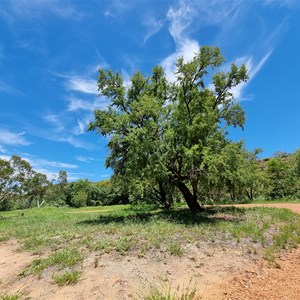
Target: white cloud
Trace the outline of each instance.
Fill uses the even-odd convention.
[[[148,16],[146,17],[145,18],[143,24],[147,29],[147,33],[145,35],[144,39],[144,43],[146,43],[148,39],[154,35],[159,32],[162,27],[164,23],[164,21],[163,20],[159,20],[157,19],[153,16]]]
[[[116,20],[118,16],[130,10],[134,5],[134,1],[113,0],[112,0],[106,2],[109,3],[108,8],[104,10],[104,16],[109,17],[116,18]]]
[[[0,155],[0,159],[4,160],[9,161],[11,157],[7,155]]]
[[[71,136],[61,137],[53,136],[49,139],[60,142],[65,142],[71,145],[76,148],[81,148],[89,150],[93,148],[94,146],[89,143],[88,143],[84,141],[74,137],[75,136]]]
[[[281,7],[294,8],[299,8],[299,0],[263,0],[263,3],[267,5],[276,5]]]
[[[12,94],[22,94],[21,92],[16,89],[12,87],[0,80],[0,93],[3,92],[3,93]]]
[[[66,129],[65,128],[63,120],[60,115],[54,114],[48,114],[44,116],[43,119],[54,127],[54,131],[57,132],[62,132]]]
[[[96,80],[93,80],[84,78],[76,77],[72,77],[74,78],[70,78],[66,84],[67,88],[72,91],[76,91],[78,92],[97,95],[98,93],[98,89]]]
[[[78,118],[77,123],[77,125],[73,131],[73,132],[75,135],[79,135],[84,134],[87,130],[87,126],[89,122],[88,120],[79,120]]]
[[[174,73],[176,66],[177,59],[180,57],[183,57],[185,61],[191,60],[198,51],[200,46],[197,41],[188,37],[188,29],[192,22],[195,12],[190,5],[181,1],[181,4],[178,9],[171,7],[167,14],[167,18],[170,23],[169,27],[169,31],[174,40],[176,47],[176,51],[168,56],[162,60],[161,64],[165,71],[168,80],[174,82],[176,79]]]
[[[31,155],[27,153],[21,153],[20,157],[30,163],[34,171],[44,174],[47,176],[48,180],[56,179],[56,175],[60,170],[77,169],[78,167],[77,165],[61,162],[47,160],[36,156]],[[0,155],[0,158],[9,161],[11,157],[7,155]]]
[[[75,9],[73,3],[69,0],[9,0],[7,1],[3,1],[5,6],[6,11],[6,15],[9,15],[10,19],[31,19],[36,18],[41,19],[47,17],[45,16],[54,15],[60,18],[69,19],[80,20],[85,15],[80,11]],[[0,7],[1,9],[1,2]]]
[[[77,169],[79,167],[76,165],[62,162],[52,161],[37,157],[27,154],[22,155],[22,157],[29,162],[32,167],[35,171],[46,175],[49,181],[50,180],[55,180],[57,176],[55,175],[61,170]]]
[[[192,59],[199,50],[200,44],[196,41],[191,39],[187,39],[183,42],[181,42],[181,44],[177,50],[172,54],[165,58],[161,63],[161,64],[165,71],[167,79],[173,83],[176,79],[174,73],[176,66],[177,59],[182,56],[186,62]]]
[[[169,31],[173,38],[177,46],[182,46],[182,45],[185,41],[187,38],[187,32],[186,32],[189,27],[190,26],[194,16],[195,12],[189,4],[182,1],[181,4],[178,9],[171,7],[170,8],[167,14],[167,18],[170,22]]]
[[[95,159],[91,157],[77,156],[76,155],[76,160],[80,161],[81,162],[90,162],[95,160]]]
[[[229,34],[235,29],[240,19],[244,16],[244,12],[249,8],[249,3],[244,0],[234,0],[230,1],[224,0],[213,0],[209,1],[203,0],[194,0],[188,1],[180,0],[177,7],[170,7],[167,14],[167,19],[169,22],[169,31],[175,43],[176,48],[175,52],[171,54],[162,60],[161,64],[165,70],[168,80],[173,82],[177,79],[174,74],[178,57],[183,57],[185,61],[191,60],[198,51],[200,46],[199,42],[191,37],[191,33],[194,27],[213,26],[220,26],[224,34],[229,38]],[[244,63],[247,67],[249,75],[249,81],[241,84],[231,90],[236,99],[240,100],[248,98],[248,96],[244,96],[243,92],[248,83],[254,78],[264,65],[272,53],[274,46],[272,42],[281,30],[282,24],[270,34],[268,39],[265,35],[263,40],[268,42],[263,43],[264,47],[257,52],[255,56],[251,54],[236,59],[236,63],[240,65]],[[266,0],[265,4],[271,4],[276,2],[287,5],[294,1],[285,0],[287,1]],[[230,68],[228,64],[227,69]],[[229,29],[228,32],[225,28]]]
[[[73,164],[66,163],[54,161],[50,161],[45,159],[36,158],[32,157],[31,158],[27,158],[32,167],[36,167],[40,168],[43,167],[47,167],[69,169],[73,169],[78,168],[78,166]]]
[[[85,101],[76,97],[72,96],[68,97],[69,102],[67,111],[74,112],[79,110],[83,110],[92,111],[94,108],[93,102],[92,105],[89,101]]]
[[[271,50],[265,54],[256,64],[252,56],[246,57],[241,57],[239,58],[234,62],[238,65],[245,64],[247,68],[249,77],[249,79],[247,82],[243,82],[237,86],[231,89],[231,92],[235,98],[235,99],[240,101],[249,99],[249,96],[245,96],[244,97],[243,92],[246,87],[250,82],[256,75],[264,65],[272,54],[273,50]]]
[[[6,129],[0,129],[0,144],[5,145],[20,145],[25,146],[30,145],[30,141],[29,143],[24,136],[24,132],[18,133],[12,132]]]

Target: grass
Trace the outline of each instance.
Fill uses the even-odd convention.
[[[80,277],[81,273],[78,271],[67,271],[63,273],[56,275],[54,274],[52,277],[53,280],[58,286],[73,285],[77,283]]]
[[[91,252],[96,252],[100,255],[105,252],[117,251],[124,256],[129,252],[138,256],[145,255],[150,251],[166,252],[175,256],[181,256],[185,254],[187,244],[197,245],[204,242],[209,243],[224,243],[225,247],[230,246],[235,248],[237,244],[256,250],[251,252],[259,253],[258,249],[264,249],[266,259],[272,259],[278,251],[295,247],[300,243],[300,216],[288,210],[257,207],[250,209],[231,207],[211,207],[200,213],[192,215],[186,207],[178,207],[171,211],[164,211],[152,206],[139,206],[119,205],[121,206],[97,207],[77,209],[63,208],[48,208],[24,210],[22,216],[19,211],[3,212],[4,219],[0,223],[0,241],[12,238],[18,239],[24,249],[40,255],[42,258],[36,260],[24,270],[23,275],[35,274],[40,277],[46,269],[61,270],[76,266]]]
[[[178,242],[173,242],[168,245],[168,250],[172,255],[180,257],[184,254],[184,251],[180,243]]]
[[[80,252],[76,249],[68,249],[66,248],[61,251],[53,253],[48,257],[46,258],[42,258],[34,260],[31,264],[31,265],[26,268],[21,275],[27,275],[32,274],[37,275],[39,278],[45,270],[50,267],[54,267],[54,266],[60,270],[64,269],[65,268],[72,267],[76,265],[83,260],[83,257]]]
[[[20,298],[21,297],[17,294],[7,294],[2,296],[1,296],[0,300],[19,300]]]
[[[194,288],[192,289],[188,288],[180,292],[178,288],[177,291],[173,292],[169,286],[165,286],[159,289],[159,288],[152,286],[151,285],[148,295],[144,296],[143,299],[146,300],[193,300],[196,294],[196,289]]]

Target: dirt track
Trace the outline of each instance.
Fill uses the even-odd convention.
[[[266,204],[245,204],[235,205],[235,206],[248,208],[255,207],[262,207],[279,208],[284,208],[289,209],[295,212],[296,213],[300,214],[300,203],[270,203]]]

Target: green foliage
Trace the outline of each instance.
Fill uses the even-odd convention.
[[[84,191],[81,190],[77,192],[72,198],[71,202],[72,206],[79,208],[78,207],[86,206],[88,197],[88,194]]]
[[[172,255],[181,257],[183,255],[184,251],[180,243],[178,242],[173,242],[168,245],[168,250]]]
[[[191,210],[196,211],[201,209],[198,202],[199,190],[202,184],[201,178],[208,175],[208,166],[205,162],[211,157],[219,154],[223,147],[231,143],[226,138],[226,127],[231,126],[244,126],[244,113],[241,107],[235,102],[231,89],[248,79],[245,66],[238,67],[233,64],[228,72],[219,71],[211,76],[212,71],[220,67],[224,60],[218,48],[208,47],[201,47],[199,51],[191,61],[186,62],[181,58],[177,60],[176,82],[168,82],[162,67],[157,66],[153,68],[151,76],[145,77],[138,71],[131,77],[131,85],[126,91],[120,74],[102,70],[99,71],[98,86],[101,95],[109,98],[111,103],[107,110],[95,110],[95,121],[90,124],[90,130],[95,130],[104,136],[111,135],[109,143],[110,153],[106,161],[107,167],[111,167],[114,172],[114,178],[122,182],[129,187],[129,191],[140,190],[142,195],[141,186],[145,184],[147,189],[158,195],[159,201],[172,204],[174,197],[175,188],[179,191]],[[170,193],[172,197],[167,196],[166,190]]]
[[[36,205],[39,207],[43,201],[43,198],[49,185],[46,175],[34,171],[28,161],[21,159],[19,156],[13,155],[9,161],[0,159],[0,210],[8,210],[12,208],[26,208]]]
[[[185,289],[181,291],[172,292],[171,287],[165,286],[159,289],[159,288],[152,286],[150,289],[149,294],[142,298],[145,300],[193,300],[196,295],[196,289],[194,288],[190,289],[190,288]]]
[[[272,199],[285,198],[292,198],[296,199],[299,197],[300,193],[300,149],[291,154],[278,154],[274,157],[267,161],[265,165],[265,175],[267,182],[265,186],[265,192],[267,196]]]
[[[56,275],[54,274],[52,277],[53,280],[58,286],[73,285],[77,283],[80,277],[81,273],[78,271],[69,271],[71,272],[66,271],[66,272]]]

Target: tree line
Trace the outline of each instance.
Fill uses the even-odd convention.
[[[58,174],[56,180],[49,181],[46,175],[38,172],[34,171],[29,162],[15,155],[8,160],[4,159],[0,159],[0,210],[22,209],[34,207],[49,206],[67,206],[74,207],[118,204],[124,203],[128,203],[128,195],[124,194],[121,188],[113,186],[109,179],[99,182],[93,183],[86,179],[82,179],[72,182],[68,182],[68,176],[66,171],[61,170]]]
[[[15,155],[8,160],[0,159],[0,210],[23,209],[32,207],[51,206],[65,206],[76,207],[110,205],[134,203],[154,203],[168,209],[175,203],[185,201],[180,192],[174,189],[166,190],[151,181],[136,182],[134,186],[114,178],[97,182],[91,182],[85,178],[72,182],[68,182],[68,176],[66,171],[60,171],[56,180],[49,181],[45,174],[39,173],[33,170],[29,162]],[[209,174],[204,177],[199,192],[200,203],[204,204],[244,202],[250,202],[256,199],[274,200],[283,198],[290,199],[300,199],[300,148],[292,154],[278,152],[271,158],[259,159],[260,149],[249,152],[241,142],[225,147],[223,151],[210,162],[208,170]]]

